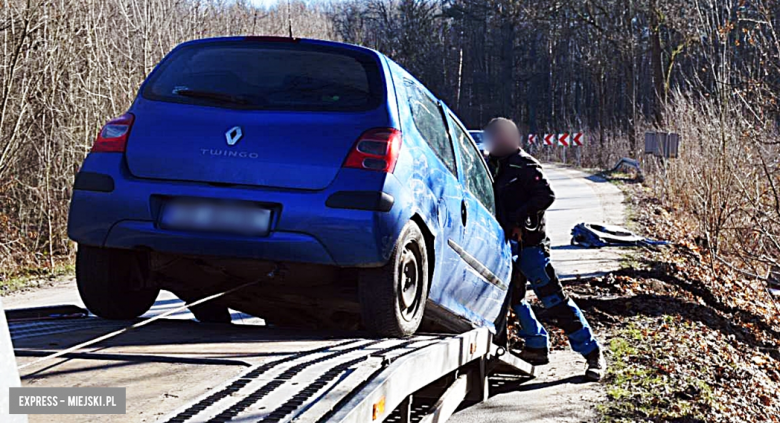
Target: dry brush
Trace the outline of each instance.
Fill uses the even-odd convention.
[[[0,4],[0,115],[0,281],[26,270],[44,267],[52,268],[70,260],[73,248],[66,235],[67,210],[73,179],[99,128],[108,119],[122,114],[130,105],[141,81],[173,46],[185,40],[222,35],[287,35],[292,27],[296,36],[332,38],[331,24],[321,9],[296,2],[271,9],[254,8],[247,1],[207,0],[11,0]]]

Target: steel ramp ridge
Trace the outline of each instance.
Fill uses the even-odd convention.
[[[440,337],[420,335],[407,339],[351,339],[333,345],[294,354],[290,356],[251,367],[237,377],[211,392],[171,413],[158,421],[171,423],[188,422],[285,422],[300,416],[305,411],[325,414],[328,410],[322,409],[321,400],[332,401],[345,397],[374,374],[383,365],[403,355],[440,341]]]
[[[436,413],[436,421],[443,422],[468,394],[467,401],[487,399],[487,378],[490,373],[533,376],[534,367],[492,344],[492,334],[484,327],[460,334],[419,334],[409,339],[379,339],[358,333],[333,335],[316,331],[318,342],[330,342],[326,345],[313,345],[302,351],[304,345],[316,332],[256,326],[251,330],[265,332],[269,341],[281,341],[286,347],[275,358],[267,358],[262,361],[227,363],[247,366],[240,375],[178,408],[158,421],[163,422],[299,422],[304,423],[384,421],[392,416],[402,402],[411,400],[412,394],[424,402],[426,392],[443,381],[456,377],[456,382],[431,411]],[[127,321],[109,321],[93,317],[52,319],[47,316],[39,320],[20,319],[10,325],[15,339],[45,337],[97,326],[126,325]],[[109,359],[87,352],[79,352],[79,358]],[[131,350],[127,357],[144,361],[147,353],[135,354]],[[121,359],[124,354],[121,348],[110,358]],[[30,355],[41,355],[49,351],[29,350]],[[305,341],[297,348],[286,348],[299,341]],[[222,330],[204,325],[206,332]],[[245,331],[232,326],[227,332]],[[162,319],[162,330],[170,330],[164,326],[167,319]],[[195,364],[218,364],[204,361]],[[306,332],[309,336],[299,339]],[[28,351],[19,350],[25,356]]]
[[[458,335],[450,336],[398,358],[380,371],[346,401],[338,406],[326,419],[316,420],[307,417],[296,421],[311,423],[322,421],[330,423],[363,423],[386,420],[402,404],[409,404],[410,398],[417,392],[449,375],[463,376],[468,375],[466,379],[457,378],[431,411],[437,417],[432,420],[441,423],[447,418],[467,395],[479,402],[487,398],[487,379],[492,369],[517,375],[534,376],[534,367],[512,355],[512,359],[502,358],[503,350],[492,343],[492,334],[485,328],[480,328]],[[502,367],[497,369],[496,362],[500,362]]]

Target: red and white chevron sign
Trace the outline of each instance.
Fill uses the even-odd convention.
[[[584,143],[584,134],[582,133],[574,133],[573,135],[572,133],[571,145],[574,146],[582,146]]]
[[[531,144],[535,144],[537,141],[537,135],[535,134],[529,134],[528,137],[528,143]]]
[[[558,138],[557,138],[559,147],[560,146],[567,147],[570,145],[570,134],[568,133],[560,133],[562,134],[558,134]]]
[[[543,138],[544,144],[550,146],[552,146],[554,143],[555,134],[545,134]]]

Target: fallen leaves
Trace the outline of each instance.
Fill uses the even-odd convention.
[[[704,241],[696,235],[692,221],[679,211],[667,209],[640,188],[628,187],[637,225],[651,238],[670,240],[673,245],[658,250],[640,249],[632,267],[598,278],[578,281],[568,288],[601,337],[606,339],[611,351],[611,365],[606,383],[610,400],[600,408],[607,419],[621,421],[780,422],[780,404],[776,398],[780,390],[780,317],[777,306],[760,281],[753,280],[710,257]],[[565,339],[562,333],[553,332],[552,336],[561,347]]]

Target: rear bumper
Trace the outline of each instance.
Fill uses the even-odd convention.
[[[113,226],[109,232],[104,244],[106,247],[131,249],[138,248],[150,248],[156,251],[189,255],[224,256],[261,259],[271,261],[294,261],[323,264],[337,264],[318,239],[306,234],[275,232],[259,241],[250,238],[204,235],[161,230],[152,222],[136,221],[122,221]]]
[[[387,261],[398,234],[408,218],[403,202],[396,201],[393,194],[402,196],[403,190],[394,176],[345,168],[328,188],[318,191],[298,191],[246,186],[214,186],[209,184],[138,179],[128,173],[122,154],[101,153],[88,156],[80,172],[91,181],[103,180],[102,184],[86,183],[83,176],[74,189],[68,223],[68,237],[79,243],[101,247],[135,249],[140,248],[175,254],[200,255],[332,265],[344,267],[365,267],[380,266]],[[155,224],[161,207],[166,198],[182,196],[209,199],[225,199],[260,202],[275,209],[271,234],[266,237],[251,237],[220,235],[164,230]],[[355,210],[342,202],[326,205],[334,193],[363,192],[392,193],[376,201],[378,211],[367,210],[373,203],[364,196],[341,195],[341,199],[354,197],[359,200]],[[112,190],[107,178],[113,179]]]

